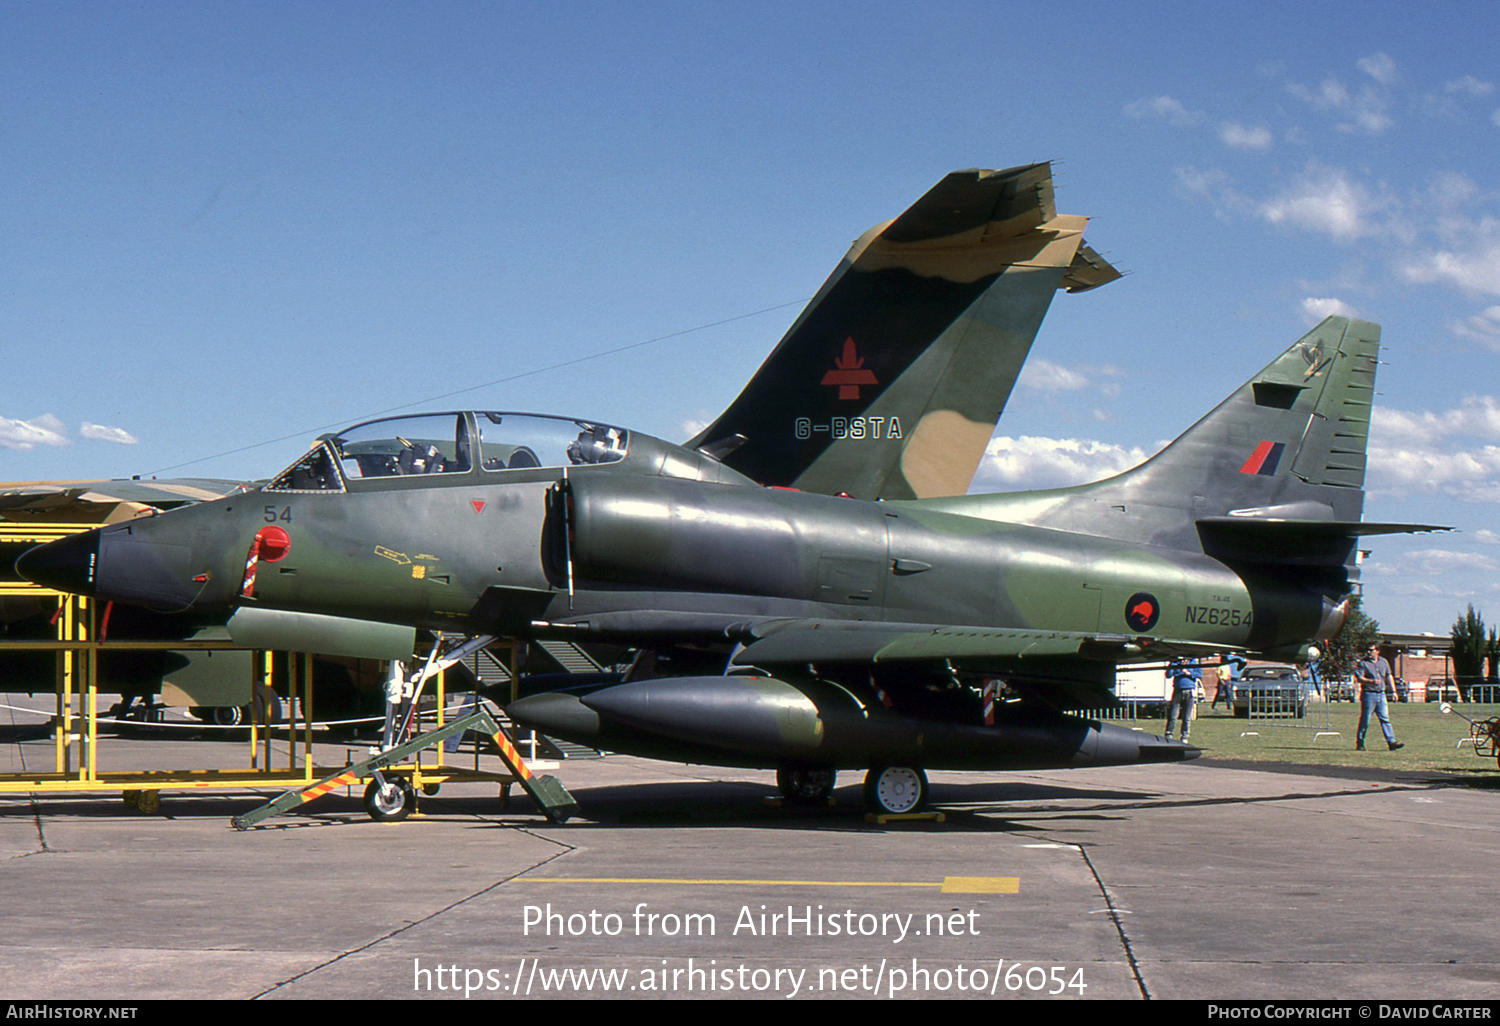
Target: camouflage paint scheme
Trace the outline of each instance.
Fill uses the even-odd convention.
[[[920,769],[1067,766],[1192,758],[1198,750],[1064,712],[1107,705],[1117,662],[1236,650],[1288,658],[1339,629],[1354,582],[1358,536],[1432,527],[1362,523],[1364,461],[1380,334],[1375,324],[1335,317],[1321,323],[1158,455],[1118,477],[1080,487],[1003,495],[896,499],[906,492],[963,492],[1004,397],[986,407],[967,362],[986,349],[1000,370],[984,380],[1008,393],[1047,298],[1072,276],[1086,286],[1114,275],[1079,248],[1083,220],[1054,215],[1045,164],[1006,172],[956,172],[894,222],[867,234],[725,417],[685,446],[593,422],[479,411],[371,422],[322,439],[299,462],[262,488],[53,542],[22,555],[16,570],[48,586],[183,612],[273,609],[472,633],[626,643],[641,653],[625,680],[526,696],[507,709],[517,721],[584,744],[684,761],[779,768],[789,794],[831,786],[831,769],[871,766],[866,792],[881,806],[891,770],[925,786]],[[790,447],[785,426],[857,403],[862,417],[894,415],[912,404],[900,439],[812,437]],[[507,430],[576,434],[562,455],[543,458]],[[869,344],[883,324],[917,324],[915,349]],[[833,494],[773,487],[789,477]]]

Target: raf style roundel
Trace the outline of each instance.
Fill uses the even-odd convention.
[[[1147,632],[1157,623],[1160,613],[1160,606],[1156,597],[1143,591],[1131,596],[1125,606],[1124,615],[1127,623],[1134,631]]]

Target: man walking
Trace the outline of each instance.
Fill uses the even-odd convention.
[[[1357,732],[1356,750],[1365,750],[1365,738],[1372,713],[1377,716],[1390,750],[1394,751],[1404,747],[1403,743],[1397,742],[1389,719],[1386,694],[1388,686],[1393,686],[1393,676],[1389,663],[1380,655],[1378,645],[1372,644],[1369,648],[1366,656],[1356,664],[1354,675],[1360,687],[1361,711]]]
[[[1196,660],[1186,660],[1180,658],[1172,660],[1168,668],[1168,674],[1173,680],[1173,692],[1168,708],[1166,728],[1166,740],[1171,739],[1176,717],[1180,714],[1182,719],[1180,738],[1182,742],[1187,743],[1196,705],[1197,689],[1202,676]]]

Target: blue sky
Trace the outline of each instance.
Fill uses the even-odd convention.
[[[1372,540],[1365,602],[1387,629],[1445,631],[1467,601],[1500,614],[1500,110],[1500,8],[1486,4],[1027,5],[985,4],[424,4],[12,4],[0,6],[0,348],[0,480],[146,475],[265,477],[288,463],[316,432],[401,406],[510,408],[587,415],[678,440],[729,402],[859,232],[899,211],[950,169],[1057,160],[1059,209],[1092,216],[1088,240],[1132,275],[1098,292],[1057,298],[978,480],[986,490],[1073,482],[1121,469],[1178,433],[1328,312],[1348,311],[1383,324],[1385,347],[1366,516],[1455,524],[1457,535]],[[432,397],[770,308],[774,310],[435,402]]]

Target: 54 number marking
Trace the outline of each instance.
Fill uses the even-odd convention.
[[[275,523],[279,522],[290,524],[292,520],[290,506],[280,507],[266,504],[263,508],[263,518],[266,523]]]

